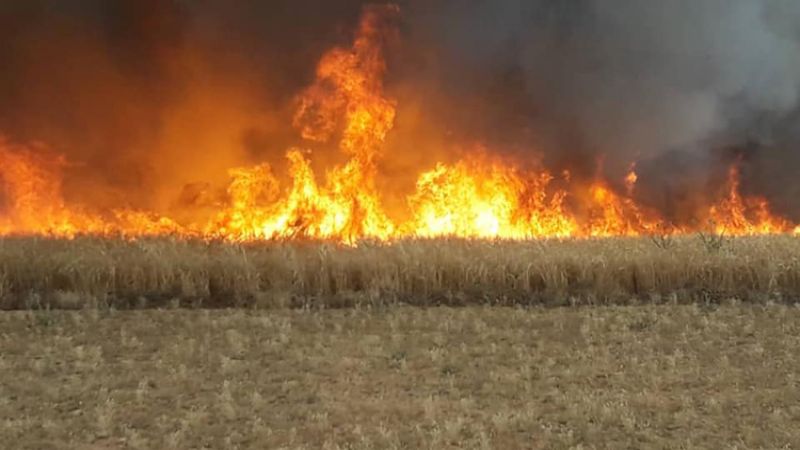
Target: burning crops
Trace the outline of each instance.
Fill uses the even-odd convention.
[[[459,237],[464,238],[515,239],[665,235],[710,231],[730,235],[748,235],[792,233],[797,225],[773,213],[767,199],[741,193],[739,161],[731,162],[727,177],[712,198],[698,192],[699,206],[681,215],[691,220],[675,221],[654,208],[639,203],[635,196],[641,177],[636,171],[636,161],[630,161],[630,170],[623,179],[615,180],[599,175],[591,179],[575,179],[568,170],[555,174],[542,165],[520,165],[512,158],[499,156],[482,147],[455,161],[432,161],[419,169],[406,193],[380,189],[384,174],[384,148],[397,120],[398,102],[384,89],[386,41],[398,38],[391,20],[401,13],[398,7],[392,5],[367,7],[350,46],[335,47],[324,54],[316,67],[316,80],[294,98],[293,125],[299,137],[297,146],[285,151],[287,174],[277,174],[270,161],[251,166],[230,168],[228,186],[219,186],[206,216],[183,221],[167,212],[126,207],[99,209],[81,204],[80,198],[67,200],[62,191],[63,168],[73,162],[38,146],[0,141],[0,234],[69,237],[80,235],[109,235],[131,237],[162,235],[235,241],[317,239],[353,244],[361,240],[391,241],[403,238]],[[303,148],[304,143],[328,143],[338,149],[342,160],[318,169],[314,166],[315,154]]]

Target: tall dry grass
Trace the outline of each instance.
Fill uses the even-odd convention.
[[[513,242],[471,241],[442,239],[403,241],[388,245],[366,243],[354,248],[322,243],[270,243],[237,245],[224,243],[175,240],[164,238],[133,241],[92,238],[61,240],[37,238],[0,238],[0,307],[7,309],[30,308],[77,308],[89,306],[140,307],[173,305],[217,307],[234,306],[278,307],[318,306],[331,307],[401,303],[420,305],[503,304],[607,304],[611,303],[717,301],[734,298],[744,301],[794,302],[800,298],[800,237],[776,236],[729,239],[690,236],[668,240],[621,238],[614,239]]]

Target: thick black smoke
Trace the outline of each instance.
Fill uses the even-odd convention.
[[[680,210],[689,192],[714,192],[730,161],[742,160],[744,188],[749,193],[767,195],[782,213],[800,218],[799,94],[800,86],[800,2],[793,0],[398,0],[402,12],[401,41],[389,51],[388,91],[399,100],[397,128],[387,147],[387,177],[399,176],[429,159],[434,146],[447,155],[456,146],[483,144],[488,148],[530,159],[539,154],[552,169],[570,168],[578,176],[593,176],[602,158],[605,173],[619,179],[632,161],[638,161],[641,199],[669,212]],[[299,138],[290,125],[292,97],[311,80],[317,59],[330,46],[348,43],[364,2],[308,0],[279,1],[167,0],[0,0],[0,132],[19,142],[41,140],[67,154],[76,163],[72,185],[94,184],[142,191],[141,203],[192,180],[224,175],[224,169],[235,162],[274,160]]]

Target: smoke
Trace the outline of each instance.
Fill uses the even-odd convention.
[[[743,187],[751,193],[768,195],[780,212],[798,217],[798,142],[800,79],[800,3],[793,0],[673,0],[660,2],[585,0],[399,0],[402,12],[401,41],[388,50],[389,68],[387,87],[399,103],[396,128],[389,138],[383,170],[389,180],[453,152],[453,148],[479,145],[516,156],[524,162],[542,159],[554,170],[569,168],[578,176],[593,177],[602,158],[604,172],[618,180],[631,162],[638,161],[641,200],[665,210],[679,209],[686,192],[707,192],[734,157],[743,160]],[[85,201],[114,204],[120,200],[165,208],[187,182],[223,180],[227,167],[266,160],[280,166],[284,150],[300,139],[291,124],[292,98],[313,79],[315,62],[327,48],[348,42],[364,2],[307,0],[265,2],[209,0],[33,0],[25,2],[0,0],[0,59],[5,63],[0,78],[0,131],[16,142],[43,141],[72,160],[67,189]]]
[[[680,190],[704,191],[703,181],[713,181],[719,171],[724,171],[734,155],[747,151],[746,172],[749,189],[779,197],[796,189],[792,180],[798,170],[796,153],[798,90],[800,86],[800,3],[789,0],[673,0],[662,2],[579,0],[554,1],[504,0],[497,1],[437,2],[415,18],[421,25],[419,39],[437,46],[444,69],[439,80],[447,100],[441,104],[460,105],[452,110],[453,128],[466,128],[501,145],[542,150],[551,162],[573,168],[582,165],[587,173],[594,169],[597,156],[602,155],[606,170],[618,179],[631,162],[638,160],[648,199],[665,209],[664,199],[680,197]],[[799,212],[786,201],[779,201],[785,212]],[[490,106],[486,108],[466,108],[471,102]]]

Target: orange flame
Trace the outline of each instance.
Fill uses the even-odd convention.
[[[636,172],[635,173],[635,168],[636,164],[632,163],[628,173],[625,178],[625,184],[627,193],[629,197],[632,196],[635,185],[638,180],[638,176]]]
[[[546,189],[553,177],[545,171],[524,177],[511,167],[475,160],[450,166],[438,164],[435,169],[422,174],[417,182],[417,191],[408,199],[414,214],[414,220],[407,229],[409,234],[423,237],[446,236],[519,239],[541,237],[565,237],[575,234],[578,228],[574,219],[564,211],[563,202],[566,192],[558,191],[548,199]]]
[[[23,234],[71,237],[81,233],[125,236],[168,235],[221,238],[233,241],[306,238],[325,239],[352,244],[361,239],[391,240],[396,238],[451,236],[470,238],[526,239],[560,237],[629,236],[665,232],[691,232],[692,228],[671,228],[663,217],[634,201],[634,191],[639,178],[633,163],[623,180],[624,192],[617,192],[608,181],[599,178],[587,186],[573,180],[570,171],[563,171],[564,188],[546,169],[524,171],[504,161],[489,158],[483,151],[453,164],[439,163],[419,175],[413,192],[407,196],[408,220],[393,221],[384,209],[376,184],[382,148],[394,125],[397,103],[384,94],[383,79],[386,69],[383,54],[383,45],[391,31],[385,25],[386,19],[398,14],[397,6],[367,7],[351,48],[335,48],[325,54],[317,66],[315,82],[297,97],[293,124],[305,140],[318,143],[333,142],[349,160],[326,171],[323,183],[319,182],[311,164],[310,153],[296,148],[288,151],[290,185],[283,187],[268,163],[228,170],[227,200],[206,223],[183,225],[172,219],[149,212],[125,209],[96,213],[66,204],[61,187],[64,158],[44,156],[42,149],[17,148],[0,139],[0,235]],[[730,167],[726,196],[703,215],[715,224],[715,232],[737,235],[800,232],[800,227],[772,214],[765,199],[740,195],[739,166],[735,164]]]
[[[5,199],[4,204],[0,201],[0,211],[5,210],[5,214],[0,214],[0,235],[16,234],[47,235],[70,237],[80,234],[114,234],[142,236],[186,233],[178,224],[169,219],[145,212],[122,209],[113,210],[107,219],[75,207],[67,207],[62,192],[61,168],[65,165],[64,158],[58,157],[45,158],[41,153],[14,147],[0,139],[0,199]]]
[[[27,149],[14,148],[0,139],[0,175],[6,200],[5,209],[10,212],[4,217],[0,217],[0,232],[7,234],[12,232],[31,234],[50,234],[72,236],[80,231],[98,232],[103,226],[81,212],[68,209],[62,197],[60,171],[65,162],[61,157],[46,158]]]
[[[263,168],[253,172],[243,169],[235,170],[233,186],[242,185],[244,189],[237,188],[229,189],[232,207],[218,219],[219,228],[210,230],[230,239],[306,237],[332,239],[350,243],[362,238],[388,239],[394,231],[394,225],[383,211],[375,185],[375,162],[386,136],[393,126],[395,114],[395,101],[383,96],[383,76],[385,69],[381,46],[383,35],[381,24],[386,17],[398,12],[397,6],[390,6],[366,8],[354,45],[350,49],[334,48],[323,57],[317,68],[317,81],[300,95],[294,121],[304,139],[326,143],[341,127],[340,149],[351,158],[346,164],[334,168],[327,173],[325,186],[319,187],[309,162],[299,150],[290,150],[287,155],[291,165],[292,187],[285,199],[277,201],[278,207],[263,209],[254,204],[250,186],[277,186],[275,179]]]
[[[739,166],[738,162],[730,166],[728,173],[728,189],[727,196],[709,209],[709,218],[716,232],[731,235],[747,235],[770,234],[789,232],[792,228],[788,221],[773,215],[770,211],[768,202],[764,198],[754,197],[743,198],[740,193],[740,179]]]

